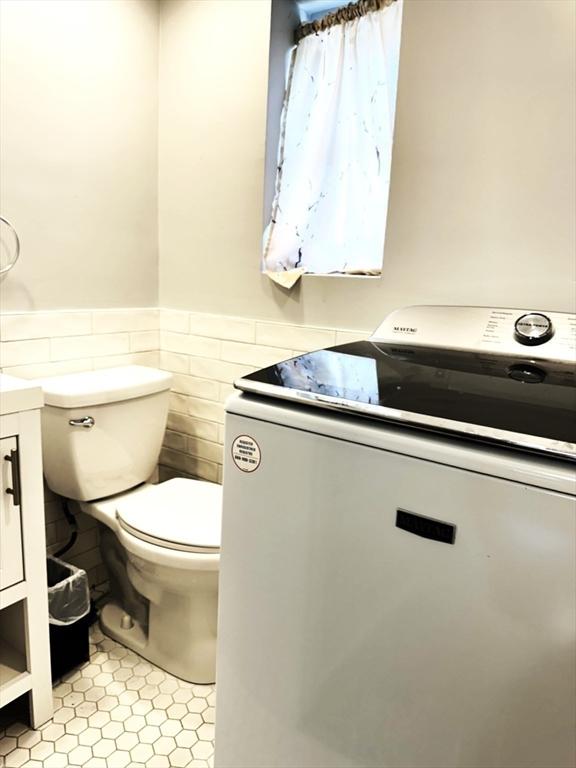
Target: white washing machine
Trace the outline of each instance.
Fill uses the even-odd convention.
[[[576,316],[487,308],[413,307],[391,314],[370,340],[307,354],[256,373],[236,382],[244,392],[227,403],[217,680],[216,768],[569,768],[576,762],[576,396],[575,392]]]

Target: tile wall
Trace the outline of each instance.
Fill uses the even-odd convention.
[[[233,390],[233,381],[243,375],[306,351],[364,338],[368,332],[273,323],[247,318],[228,317],[162,309],[160,313],[160,366],[174,374],[174,380],[168,424],[161,459],[164,476],[174,471],[221,483],[222,474],[224,402]]]
[[[18,313],[0,315],[0,364],[4,372],[27,379],[129,364],[150,365],[172,372],[174,380],[166,433],[160,459],[160,479],[181,475],[188,475],[221,483],[224,433],[224,402],[233,389],[233,381],[240,376],[305,351],[364,338],[368,332],[267,322],[250,318],[220,316],[173,310],[139,309]],[[98,530],[95,521],[79,514],[80,534],[75,546],[65,557],[87,570],[93,586],[102,584],[107,577],[100,557]],[[61,510],[61,501],[47,489],[46,498],[46,530],[49,549],[54,552],[68,537],[68,527]]]
[[[157,309],[131,309],[115,311],[81,311],[37,312],[0,315],[0,365],[4,373],[28,379],[57,375],[133,363],[155,366],[159,364],[159,313]],[[100,556],[98,523],[86,515],[78,514],[79,535],[75,545],[64,557],[67,561],[87,570],[92,588],[97,588],[106,582],[106,571]],[[62,512],[61,499],[45,487],[45,512],[47,545],[50,552],[58,550],[69,538],[69,527]]]

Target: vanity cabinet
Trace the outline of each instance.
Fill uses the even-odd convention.
[[[52,717],[52,702],[46,569],[46,556],[40,425],[40,409],[43,404],[42,389],[36,385],[0,374],[0,708],[24,694],[29,694],[31,727],[37,728]]]

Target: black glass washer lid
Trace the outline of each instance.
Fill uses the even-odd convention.
[[[266,396],[334,409],[422,428],[465,434],[469,437],[514,445],[525,449],[576,460],[576,372],[573,366],[551,362],[512,359],[488,353],[474,353],[361,341],[304,354],[245,376],[235,383],[236,388]]]

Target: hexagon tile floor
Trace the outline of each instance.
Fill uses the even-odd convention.
[[[64,678],[54,689],[54,718],[38,730],[32,730],[18,722],[7,723],[0,721],[0,768],[66,768],[76,766],[93,768],[211,768],[213,761],[215,686],[189,684],[159,669],[123,646],[108,638],[96,626],[91,629],[90,661]]]

